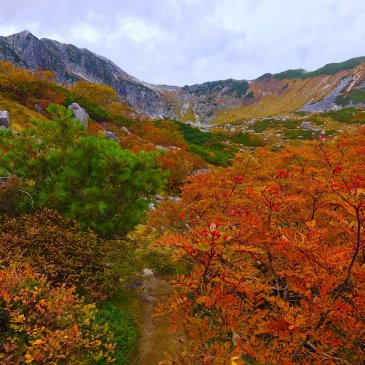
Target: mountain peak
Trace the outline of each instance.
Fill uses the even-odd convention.
[[[28,30],[24,30],[19,32],[8,36],[8,38],[10,37],[14,38],[15,37],[27,38],[25,37],[31,36],[35,38],[37,38]]]

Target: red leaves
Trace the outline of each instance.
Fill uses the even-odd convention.
[[[284,169],[279,169],[276,174],[277,178],[282,179],[287,179],[289,176],[288,172]]]
[[[316,137],[318,138],[317,139],[320,141],[326,141],[329,139],[327,137],[320,135]]]
[[[243,184],[244,182],[244,175],[236,175],[238,176],[234,176],[233,179],[234,184],[239,185]]]
[[[341,343],[342,342],[338,339],[334,339],[330,342],[335,346],[339,346]]]
[[[191,341],[187,351],[198,358],[202,354],[219,354],[210,362],[214,364],[229,363],[230,359],[238,354],[251,358],[252,362],[276,364],[316,363],[346,356],[349,363],[362,361],[365,357],[356,344],[364,341],[362,321],[358,314],[365,312],[364,272],[362,251],[355,257],[356,243],[364,240],[362,203],[364,205],[365,156],[356,152],[365,142],[365,135],[346,136],[346,144],[339,141],[320,144],[314,142],[296,149],[287,148],[280,152],[258,151],[252,160],[234,162],[232,168],[215,170],[203,179],[192,179],[183,194],[180,209],[187,209],[191,212],[190,227],[179,235],[180,248],[197,247],[192,270],[183,280],[177,280],[186,300],[173,308],[175,324],[182,320]],[[217,334],[208,341],[200,326],[202,319]],[[244,175],[245,187],[237,187],[243,180],[231,178]],[[350,281],[345,280],[351,270]]]
[[[333,173],[336,175],[339,175],[342,171],[342,167],[338,165],[333,169]]]

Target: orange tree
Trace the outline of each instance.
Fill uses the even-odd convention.
[[[74,93],[76,96],[85,98],[95,104],[105,108],[112,103],[117,102],[120,98],[117,92],[112,88],[108,86],[95,83],[91,83],[86,81],[78,81],[69,87],[70,91]]]
[[[183,183],[187,177],[192,174],[194,170],[208,166],[202,159],[190,153],[187,149],[179,148],[170,148],[158,157],[158,161],[160,162],[163,169],[169,171],[168,180],[168,186],[170,190],[174,193],[178,192]]]
[[[54,72],[48,71],[22,69],[15,67],[9,62],[2,61],[0,64],[0,90],[19,100],[21,103],[33,108],[35,103],[38,103],[42,108],[46,108],[51,103],[57,103],[62,104],[64,101],[63,91],[56,84]]]
[[[63,286],[51,287],[44,277],[40,277],[33,273],[27,266],[21,267],[13,266],[7,269],[0,269],[0,364],[94,364],[108,363],[113,361],[114,344],[112,342],[112,337],[109,333],[107,327],[98,325],[95,320],[95,307],[84,303],[74,295],[73,289]]]
[[[365,261],[364,236],[365,206],[365,129],[353,135],[345,135],[330,142],[324,141],[312,142],[297,148],[285,147],[279,153],[263,148],[251,155],[242,155],[235,160],[232,167],[196,176],[183,188],[182,199],[179,203],[166,202],[151,215],[150,223],[161,235],[159,241],[172,250],[178,259],[188,259],[192,269],[187,275],[180,275],[176,281],[176,291],[165,310],[170,316],[172,331],[184,330],[186,334],[185,343],[186,349],[180,363],[207,364],[226,364],[229,358],[235,357],[236,364],[256,362],[266,364],[360,363],[365,361]]]

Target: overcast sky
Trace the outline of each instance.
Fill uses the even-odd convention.
[[[275,73],[291,68],[316,69],[330,62],[337,62],[358,56],[365,56],[365,0],[56,0],[1,0],[0,35],[8,35],[28,28],[38,38],[45,37],[87,48],[112,60],[126,72],[144,81],[176,85],[182,85],[229,78],[242,79],[253,79],[267,72]]]

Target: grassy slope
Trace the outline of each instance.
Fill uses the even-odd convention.
[[[265,82],[255,81],[250,85],[250,89],[254,92],[255,98],[252,104],[240,107],[236,109],[232,110],[221,111],[212,122],[217,124],[236,123],[253,118],[258,118],[270,116],[282,116],[287,115],[297,110],[310,100],[314,101],[318,101],[331,92],[341,79],[350,73],[348,70],[343,70],[332,75],[326,74],[309,78],[301,78],[280,80],[274,79]],[[364,73],[364,69],[361,65],[351,70],[351,73]]]
[[[8,98],[0,92],[0,110],[6,110],[10,113],[10,118],[11,128],[16,129],[16,125],[22,127],[28,127],[31,125],[30,120],[35,118],[39,121],[45,121],[47,120],[42,114],[30,109],[23,105],[13,100]]]
[[[355,89],[348,93],[347,95],[338,97],[336,101],[338,104],[343,106],[351,104],[365,104],[365,89]]]
[[[243,106],[231,111],[223,111],[219,113],[217,118],[212,122],[217,124],[232,123],[236,123],[247,119],[271,116],[287,115],[298,109],[302,106],[309,100],[315,97],[322,92],[323,85],[322,84],[323,79],[319,77],[317,78],[301,80],[279,81],[275,80],[269,82],[283,84],[283,88],[287,83],[288,85],[287,91],[280,93],[274,93],[262,96],[257,102],[247,106]],[[250,86],[255,95],[263,95],[265,92],[260,84],[254,83]]]

